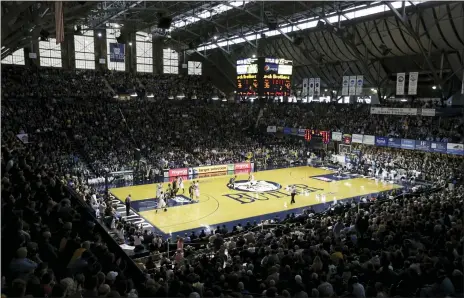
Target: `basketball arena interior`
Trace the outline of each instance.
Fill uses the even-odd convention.
[[[2,297],[229,297],[242,298],[265,297],[463,297],[464,247],[464,3],[455,1],[119,1],[1,1],[1,105]]]

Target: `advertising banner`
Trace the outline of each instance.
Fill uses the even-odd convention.
[[[314,81],[314,96],[316,97],[320,96],[320,78],[315,78]]]
[[[314,96],[314,78],[309,78],[308,96],[312,96],[310,97]]]
[[[415,143],[415,149],[418,150],[429,152],[430,151],[430,147],[431,143],[430,141],[424,141],[416,140]]]
[[[433,117],[437,114],[436,113],[435,109],[425,108],[421,108],[423,109],[419,109],[419,111],[420,115],[424,116],[428,116]]]
[[[359,75],[357,76],[356,89],[356,95],[360,95],[362,94],[363,84],[363,75]]]
[[[189,172],[189,169],[187,168],[179,168],[175,169],[169,169],[169,177],[186,176],[188,176]]]
[[[401,139],[401,148],[404,149],[414,150],[415,148],[415,140],[411,139]]]
[[[363,135],[359,134],[353,134],[352,137],[352,143],[363,143]]]
[[[332,132],[332,140],[335,141],[341,141],[342,139],[342,133],[340,132]]]
[[[251,168],[251,163],[247,162],[244,162],[240,163],[235,163],[234,165],[234,169],[235,171],[242,170],[250,170]]]
[[[306,130],[307,129],[303,129],[302,128],[298,129],[298,136],[303,136],[304,138]]]
[[[304,98],[308,96],[308,92],[309,80],[308,78],[304,78],[303,81],[302,88],[302,92],[301,96]]]
[[[401,148],[401,139],[397,138],[388,138],[388,142],[387,146],[393,148]]]
[[[447,153],[452,154],[460,155],[464,155],[464,144],[452,143],[447,143]]]
[[[291,130],[293,129],[286,127],[284,127],[283,132],[285,134],[291,134]]]
[[[371,135],[364,135],[363,138],[363,144],[370,145],[375,145],[375,136]]]
[[[386,137],[377,137],[376,135],[375,140],[375,145],[378,146],[384,146],[382,147],[388,146],[388,138]]]
[[[348,95],[349,83],[349,76],[343,76],[342,85],[342,94],[343,96],[347,96]]]
[[[125,44],[114,43],[110,43],[110,61],[113,62],[124,62],[125,60]]]
[[[446,143],[436,142],[431,142],[430,146],[430,150],[431,152],[446,153],[447,151],[447,145]]]
[[[404,95],[405,81],[405,73],[397,73],[396,91],[396,95]]]
[[[294,135],[298,135],[298,129],[296,128],[291,128],[291,134]]]
[[[351,134],[343,134],[343,138],[342,139],[343,143],[348,145],[351,144],[352,140],[352,138]]]
[[[350,97],[351,95],[355,95],[356,93],[356,76],[350,76],[349,79],[349,93]]]
[[[267,132],[269,133],[273,133],[277,132],[277,127],[275,126],[268,126],[267,128]]]
[[[228,168],[228,165],[213,165],[215,166],[210,166],[194,167],[193,170],[193,174],[203,174],[217,172],[227,172]]]
[[[370,114],[389,115],[399,115],[403,116],[410,115],[417,115],[418,111],[418,109],[414,108],[387,108],[371,107],[370,112],[372,113]]]
[[[235,169],[235,164],[228,164],[227,166],[227,170],[230,171],[234,171]]]

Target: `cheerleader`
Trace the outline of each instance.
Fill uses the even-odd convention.
[[[178,185],[179,189],[183,190],[182,191],[182,194],[186,193],[185,192],[183,178],[179,176],[178,179]]]
[[[157,186],[156,194],[156,198],[159,198],[161,195],[163,187],[162,188],[162,183],[158,183]]]
[[[196,200],[199,200],[200,195],[199,182],[200,181],[196,181],[194,184],[195,196]]]
[[[161,190],[161,193],[158,199],[158,203],[156,211],[157,214],[159,208],[160,209],[164,209],[165,213],[167,210],[166,206],[167,206],[165,199],[165,196]]]

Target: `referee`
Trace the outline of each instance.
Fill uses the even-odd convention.
[[[291,202],[289,203],[293,204],[296,203],[295,200],[295,198],[297,191],[295,186],[292,186],[291,191]]]

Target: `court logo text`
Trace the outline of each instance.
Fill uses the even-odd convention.
[[[266,192],[275,191],[281,189],[281,185],[277,183],[270,181],[261,180],[251,183],[250,181],[246,180],[239,180],[237,181],[236,181],[233,188],[229,186],[230,190],[231,189],[248,192]]]

